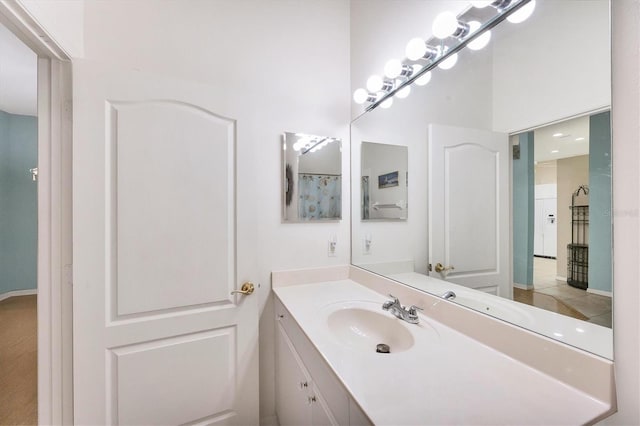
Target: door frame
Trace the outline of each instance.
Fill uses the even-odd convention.
[[[73,424],[72,291],[72,179],[72,96],[70,56],[54,41],[46,31],[18,1],[0,0],[0,22],[37,54],[38,82],[37,120],[38,124],[38,187],[37,310],[38,424]]]

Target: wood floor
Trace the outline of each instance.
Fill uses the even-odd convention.
[[[0,302],[0,425],[37,425],[37,330],[36,295],[13,297]]]

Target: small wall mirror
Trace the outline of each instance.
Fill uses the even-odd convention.
[[[408,172],[408,148],[404,146],[392,145],[379,143],[363,142],[361,149],[361,220],[406,220],[408,209],[407,194]]]
[[[340,220],[342,211],[342,164],[341,159],[342,143],[340,139],[331,137],[300,133],[284,132],[282,139],[283,165],[283,221],[288,222],[327,221]]]

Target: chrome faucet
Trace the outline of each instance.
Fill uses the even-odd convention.
[[[440,296],[441,297],[447,300],[452,300],[456,298],[456,294],[452,291],[447,291]]]
[[[390,311],[393,315],[402,320],[412,324],[419,324],[419,318],[416,310],[421,310],[423,309],[413,305],[408,308],[401,305],[399,299],[392,295],[388,295],[393,299],[383,303],[382,308],[383,310]]]

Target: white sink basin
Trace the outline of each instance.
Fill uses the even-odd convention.
[[[353,348],[375,354],[378,343],[388,345],[392,354],[409,350],[414,344],[414,337],[408,329],[412,325],[405,323],[382,310],[381,304],[370,302],[342,302],[324,307],[328,314],[326,319],[329,332],[337,341]]]

